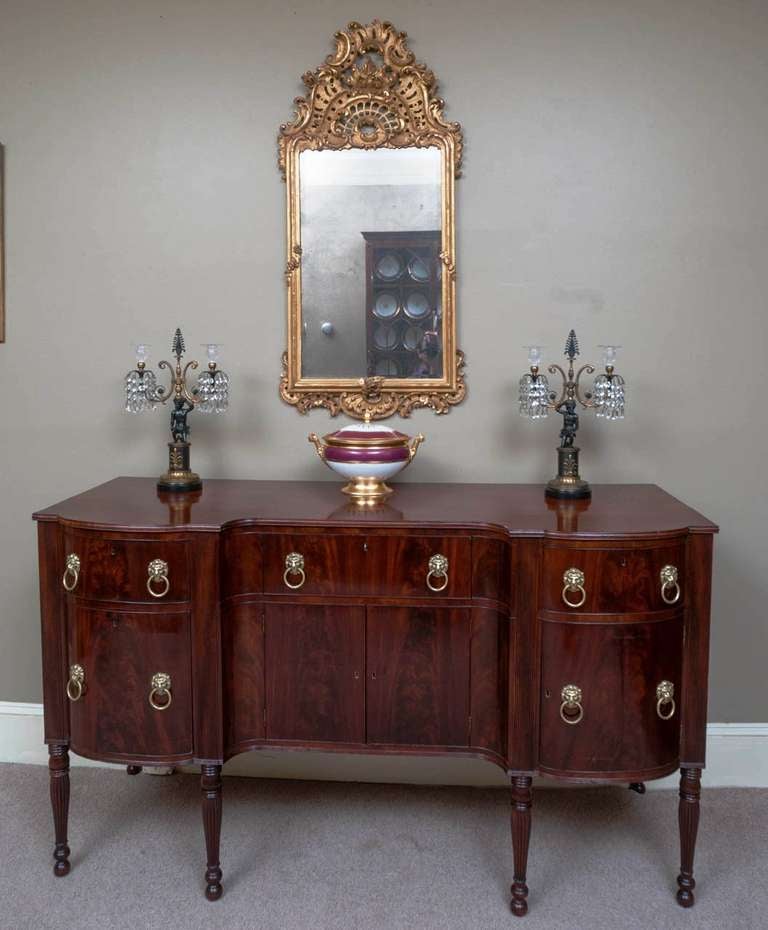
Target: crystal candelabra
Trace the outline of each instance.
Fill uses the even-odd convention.
[[[546,496],[564,499],[589,498],[591,494],[590,485],[579,476],[579,448],[573,445],[579,424],[578,407],[595,410],[597,417],[609,420],[623,419],[625,406],[625,382],[623,377],[615,372],[614,367],[618,345],[601,345],[605,370],[594,379],[592,390],[582,393],[581,382],[582,375],[595,373],[595,367],[587,363],[574,371],[574,363],[580,352],[575,330],[571,330],[566,341],[564,354],[568,360],[567,373],[560,364],[551,364],[547,370],[551,375],[560,374],[562,381],[562,387],[559,394],[551,390],[547,376],[540,373],[543,346],[527,346],[530,371],[521,378],[519,388],[520,414],[534,420],[545,418],[551,409],[563,416],[558,452],[558,475],[546,484]]]
[[[158,369],[168,369],[171,376],[170,386],[166,388],[158,383],[157,375],[147,367],[150,345],[136,344],[136,367],[125,376],[125,409],[131,413],[140,413],[165,404],[172,399],[173,405],[170,416],[170,426],[172,441],[168,443],[169,455],[168,470],[159,478],[157,488],[162,491],[185,492],[198,490],[202,485],[200,477],[190,470],[190,452],[188,415],[194,408],[205,414],[226,412],[229,400],[229,376],[218,368],[219,344],[204,344],[208,362],[207,370],[200,372],[195,385],[191,386],[187,379],[188,372],[199,368],[196,360],[187,362],[182,369],[182,358],[185,352],[185,345],[181,330],[177,328],[172,342],[172,352],[175,357],[175,364],[164,360],[159,362]]]

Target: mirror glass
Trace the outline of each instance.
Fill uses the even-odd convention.
[[[359,378],[379,375],[388,378],[443,378],[442,289],[440,253],[442,249],[442,153],[438,147],[393,149],[303,150],[299,156],[302,345],[301,376],[305,378]]]

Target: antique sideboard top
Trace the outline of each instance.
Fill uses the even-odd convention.
[[[183,495],[170,495],[157,491],[153,478],[120,477],[33,514],[38,521],[60,521],[85,527],[184,530],[218,530],[229,524],[300,524],[338,527],[373,526],[391,527],[428,525],[450,528],[497,528],[512,535],[603,537],[672,535],[684,531],[715,533],[716,525],[655,485],[634,484],[595,485],[591,501],[555,502],[546,500],[541,485],[504,484],[400,483],[388,503],[369,509],[346,503],[336,482],[274,481],[207,479],[201,492]]]

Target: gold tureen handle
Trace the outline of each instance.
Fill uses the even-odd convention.
[[[322,441],[317,434],[313,432],[308,435],[308,441],[313,444],[320,459],[325,462],[325,447]]]
[[[418,435],[412,438],[408,446],[409,450],[409,463],[413,460],[420,445],[424,440],[425,438],[423,434],[419,433]]]

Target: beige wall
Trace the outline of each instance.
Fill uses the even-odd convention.
[[[421,412],[411,424],[429,437],[407,479],[541,482],[552,473],[557,426],[521,422],[514,406],[523,343],[542,340],[556,350],[572,324],[586,347],[608,340],[626,345],[622,366],[629,382],[629,417],[618,425],[584,422],[583,469],[591,480],[657,482],[722,524],[716,551],[711,720],[768,720],[765,697],[767,552],[764,466],[768,458],[765,406],[759,397],[768,339],[768,55],[768,5],[761,0],[508,0],[504,2],[254,2],[250,0],[0,0],[0,139],[6,145],[7,344],[0,346],[2,444],[0,448],[0,699],[36,701],[40,696],[36,555],[31,511],[120,473],[156,475],[164,464],[165,414],[132,419],[121,412],[121,376],[130,363],[129,342],[140,337],[164,349],[176,324],[183,324],[189,345],[220,339],[233,380],[233,408],[228,418],[193,422],[195,466],[206,476],[326,477],[304,437],[328,424],[322,412],[304,419],[278,401],[276,389],[284,332],[283,186],[276,170],[275,132],[300,88],[299,75],[328,53],[330,33],[350,20],[386,16],[411,34],[415,51],[440,77],[450,116],[466,129],[465,177],[458,183],[460,345],[467,351],[469,398],[445,419]]]

